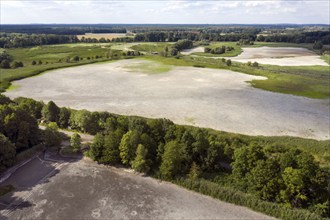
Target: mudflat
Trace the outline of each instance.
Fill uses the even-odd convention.
[[[60,106],[66,106],[78,109],[105,111],[127,115],[136,115],[154,118],[167,118],[179,124],[186,124],[251,135],[262,135],[273,136],[286,135],[318,139],[329,139],[330,127],[330,109],[329,100],[318,100],[295,96],[270,92],[251,87],[246,81],[250,81],[254,79],[265,79],[262,77],[249,75],[227,70],[189,67],[179,67],[161,68],[169,71],[160,73],[153,73],[151,69],[146,67],[155,65],[154,62],[141,59],[115,61],[114,62],[81,66],[55,70],[35,77],[24,79],[14,82],[18,89],[8,91],[4,94],[12,98],[23,96],[45,101],[52,100]]]

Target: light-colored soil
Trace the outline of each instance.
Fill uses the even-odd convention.
[[[196,48],[182,50],[180,53],[184,55],[189,55],[196,52],[204,52],[204,47],[194,47]]]
[[[328,66],[328,64],[323,60],[322,60],[320,56],[309,50],[304,48],[284,47],[260,47],[258,48],[243,48],[242,47],[243,51],[239,56],[229,58],[233,61],[241,62],[246,63],[249,61],[253,62],[257,62],[261,64],[277,65],[282,66],[311,66],[315,65]],[[219,58],[218,56],[213,58]]]
[[[174,67],[168,73],[148,74],[140,72],[131,72],[125,67],[140,64],[147,65],[150,61],[133,59],[109,63],[95,64],[50,71],[37,77],[28,78],[14,82],[14,85],[19,85],[18,89],[12,90],[4,94],[12,98],[23,96],[46,101],[53,100],[59,105],[80,109],[99,110],[106,110],[110,112],[127,115],[136,115],[155,118],[167,118],[179,124],[186,124],[251,135],[287,135],[318,139],[329,139],[330,127],[329,100],[318,100],[270,92],[253,88],[245,81],[264,78],[248,75],[226,70],[220,70],[204,68],[184,67]]]
[[[7,180],[5,184],[9,183],[14,184],[17,190],[0,198],[0,219],[7,219],[273,219],[267,216],[242,207],[219,201],[184,189],[169,183],[160,181],[125,171],[124,169],[106,167],[87,160],[82,160],[74,162],[63,162],[59,163],[43,161],[41,157],[33,160],[20,169]]]

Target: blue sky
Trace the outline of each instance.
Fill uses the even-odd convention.
[[[179,1],[121,1],[99,0],[90,0],[82,1],[78,0],[70,1],[59,0],[55,1],[51,0],[23,0],[19,1],[11,0],[0,0],[1,8],[1,24],[6,24],[47,23],[137,23],[168,23],[185,24],[189,23],[200,24],[259,24],[288,23],[307,24],[316,23],[329,24],[330,20],[329,16],[330,4],[328,0],[308,0],[298,1],[294,0],[240,1],[231,0],[213,1],[199,1],[195,0]]]

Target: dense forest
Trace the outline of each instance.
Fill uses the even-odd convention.
[[[267,42],[304,43],[312,43],[319,42],[325,45],[330,44],[330,33],[329,26],[325,25],[320,25],[316,27],[293,25],[133,25],[114,25],[107,24],[91,25],[70,25],[1,25],[0,40],[0,47],[4,48],[15,47],[23,47],[52,44],[85,42],[88,43],[109,42],[111,40],[91,38],[86,37],[80,40],[75,35],[82,35],[86,33],[129,33],[135,37],[122,37],[111,39],[116,42],[175,42],[179,40],[204,41],[221,41],[225,42],[229,41],[236,42],[241,40]]]
[[[116,115],[106,112],[90,112],[86,110],[75,110],[64,107],[60,108],[52,101],[46,104],[27,98],[19,98],[12,100],[0,94],[0,140],[1,144],[0,153],[1,160],[0,173],[15,163],[17,155],[39,144],[49,147],[59,145],[61,138],[58,132],[58,128],[70,129],[95,135],[93,142],[85,154],[99,163],[113,165],[120,164],[132,168],[137,171],[162,179],[175,182],[192,189],[211,195],[218,195],[220,189],[229,189],[221,193],[221,196],[227,195],[234,203],[244,204],[259,211],[257,204],[265,202],[266,206],[261,211],[269,214],[273,208],[271,204],[279,204],[277,213],[272,216],[294,218],[303,215],[294,208],[306,209],[309,216],[330,216],[329,187],[330,171],[319,166],[311,154],[291,146],[289,142],[279,144],[268,142],[261,138],[252,138],[220,132],[201,128],[177,125],[166,119],[148,119],[137,117]],[[242,197],[231,197],[231,189],[252,195],[256,202],[251,204]],[[38,120],[50,125],[44,130],[38,130]]]

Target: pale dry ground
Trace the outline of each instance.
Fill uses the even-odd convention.
[[[235,57],[225,57],[226,59],[230,59],[237,62],[247,63],[248,61],[255,62],[262,64],[276,65],[283,66],[312,66],[316,65],[325,66],[329,66],[325,61],[321,59],[321,57],[312,51],[304,48],[284,47],[259,47],[257,48],[242,48],[243,52],[239,55]],[[219,59],[223,57],[211,57]]]
[[[83,38],[81,37],[90,38],[96,38],[98,40],[102,38],[103,38],[111,40],[115,38],[127,37],[125,33],[87,33],[84,35],[77,35],[78,39],[80,40]]]
[[[180,53],[184,55],[189,55],[196,52],[204,52],[204,47],[194,47],[196,48],[182,50]]]
[[[46,161],[39,157],[31,161],[20,169],[8,179],[7,183],[14,184],[19,190],[0,198],[0,219],[7,219],[274,219],[263,214],[255,212],[247,208],[227,203],[189,191],[172,184],[136,174],[128,170],[100,165],[85,159],[74,162],[64,162],[58,163]],[[3,204],[12,204],[7,207]],[[34,170],[38,167],[38,173]],[[32,172],[33,176],[28,174]],[[45,174],[49,176],[44,178]]]
[[[179,124],[186,124],[251,135],[265,135],[269,136],[286,135],[318,139],[329,139],[330,127],[330,112],[329,100],[318,100],[284,94],[275,93],[253,88],[246,82],[255,79],[264,79],[263,77],[253,76],[227,70],[187,67],[173,67],[169,72],[158,74],[146,74],[138,71],[134,72],[128,66],[145,65],[151,64],[151,61],[133,59],[135,60],[123,60],[110,63],[94,64],[51,71],[36,77],[28,78],[14,82],[19,89],[8,91],[4,94],[12,98],[23,96],[46,101],[52,100],[61,106],[67,106],[78,109],[99,110],[104,110],[115,113],[127,115],[136,115],[154,118],[167,118]]]

